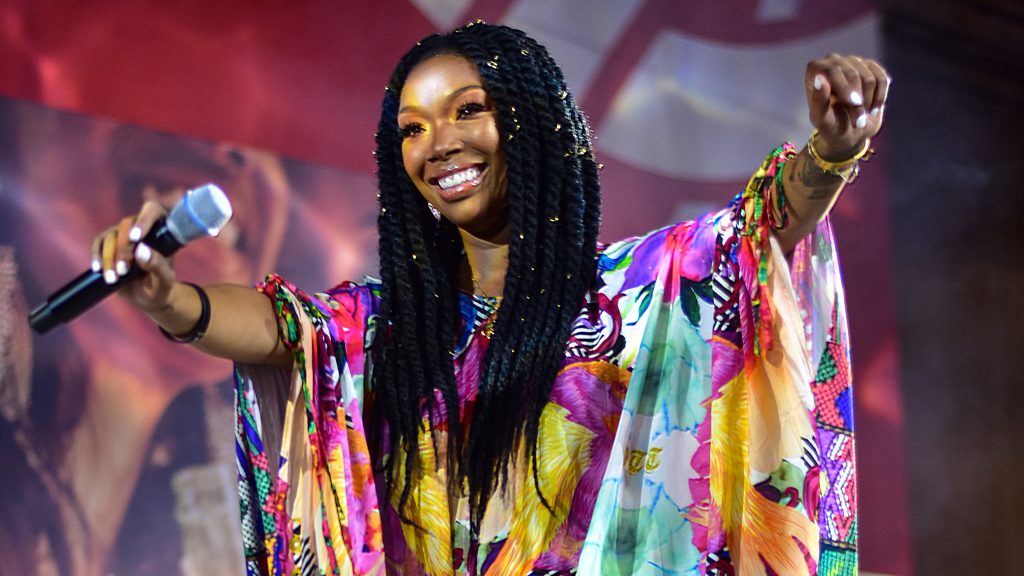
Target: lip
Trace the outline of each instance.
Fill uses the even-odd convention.
[[[437,192],[441,199],[447,202],[459,200],[467,196],[471,190],[477,187],[489,171],[488,165],[484,163],[473,163],[475,164],[457,165],[453,165],[447,166],[431,177],[427,181]],[[463,172],[472,168],[476,168],[479,171],[477,176],[446,189],[439,185],[440,180],[457,173]]]

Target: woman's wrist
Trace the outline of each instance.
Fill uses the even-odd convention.
[[[806,146],[807,153],[814,165],[825,174],[839,178],[846,182],[851,182],[856,178],[858,171],[858,165],[860,161],[869,159],[872,152],[870,138],[866,138],[856,144],[854,148],[836,152],[822,139],[818,131],[814,130],[811,135]]]
[[[207,318],[204,323],[208,325],[209,307],[209,300],[201,295],[202,288],[194,284],[179,281],[174,283],[169,292],[166,303],[158,309],[147,312],[150,317],[162,332],[171,339],[178,341],[183,337],[189,337],[203,321],[204,313]]]
[[[182,284],[190,286],[199,298],[200,308],[199,316],[195,324],[186,332],[171,332],[160,326],[160,332],[169,340],[179,343],[195,343],[202,339],[209,327],[211,314],[210,300],[204,289],[200,286],[196,284],[186,282]]]

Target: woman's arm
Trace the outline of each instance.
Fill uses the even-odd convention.
[[[783,174],[788,220],[786,227],[775,233],[787,254],[825,218],[844,186],[856,173],[858,160],[864,157],[869,150],[869,139],[880,131],[889,87],[891,81],[886,72],[876,61],[855,56],[841,56],[833,54],[808,64],[805,74],[805,86],[810,119],[815,131],[807,146],[792,160],[785,165]]]
[[[257,364],[290,365],[292,357],[278,339],[277,321],[270,298],[246,286],[226,284],[208,286],[204,288],[209,300],[210,325],[202,338],[192,343],[195,348],[205,353],[243,363]],[[196,325],[201,315],[201,305],[198,293],[191,285],[176,281],[171,290],[171,296],[162,308],[146,312],[157,324],[173,335],[188,334]]]
[[[173,266],[173,259],[165,257],[139,241],[165,212],[159,203],[151,201],[145,204],[137,216],[126,218],[94,239],[92,247],[93,268],[102,271],[110,283],[126,273],[133,261],[147,273],[119,289],[118,294],[147,314],[169,334],[177,336],[190,333],[200,322],[203,306],[199,291],[203,290],[208,298],[209,325],[202,337],[191,343],[195,348],[209,354],[239,362],[288,366],[292,360],[289,351],[279,342],[276,317],[271,302],[267,297],[245,286],[222,284],[202,289],[177,280]]]

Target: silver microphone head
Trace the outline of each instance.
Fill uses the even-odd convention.
[[[167,226],[173,236],[183,245],[195,239],[205,236],[217,236],[223,227],[230,219],[232,215],[232,208],[226,195],[219,187],[213,184],[207,184],[188,191],[185,196],[171,211],[167,218]]]

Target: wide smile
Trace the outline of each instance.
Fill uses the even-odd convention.
[[[438,176],[428,179],[428,183],[436,187],[441,198],[446,201],[454,201],[466,196],[469,191],[478,186],[486,173],[488,168],[486,164],[475,164],[473,165],[446,170]]]

